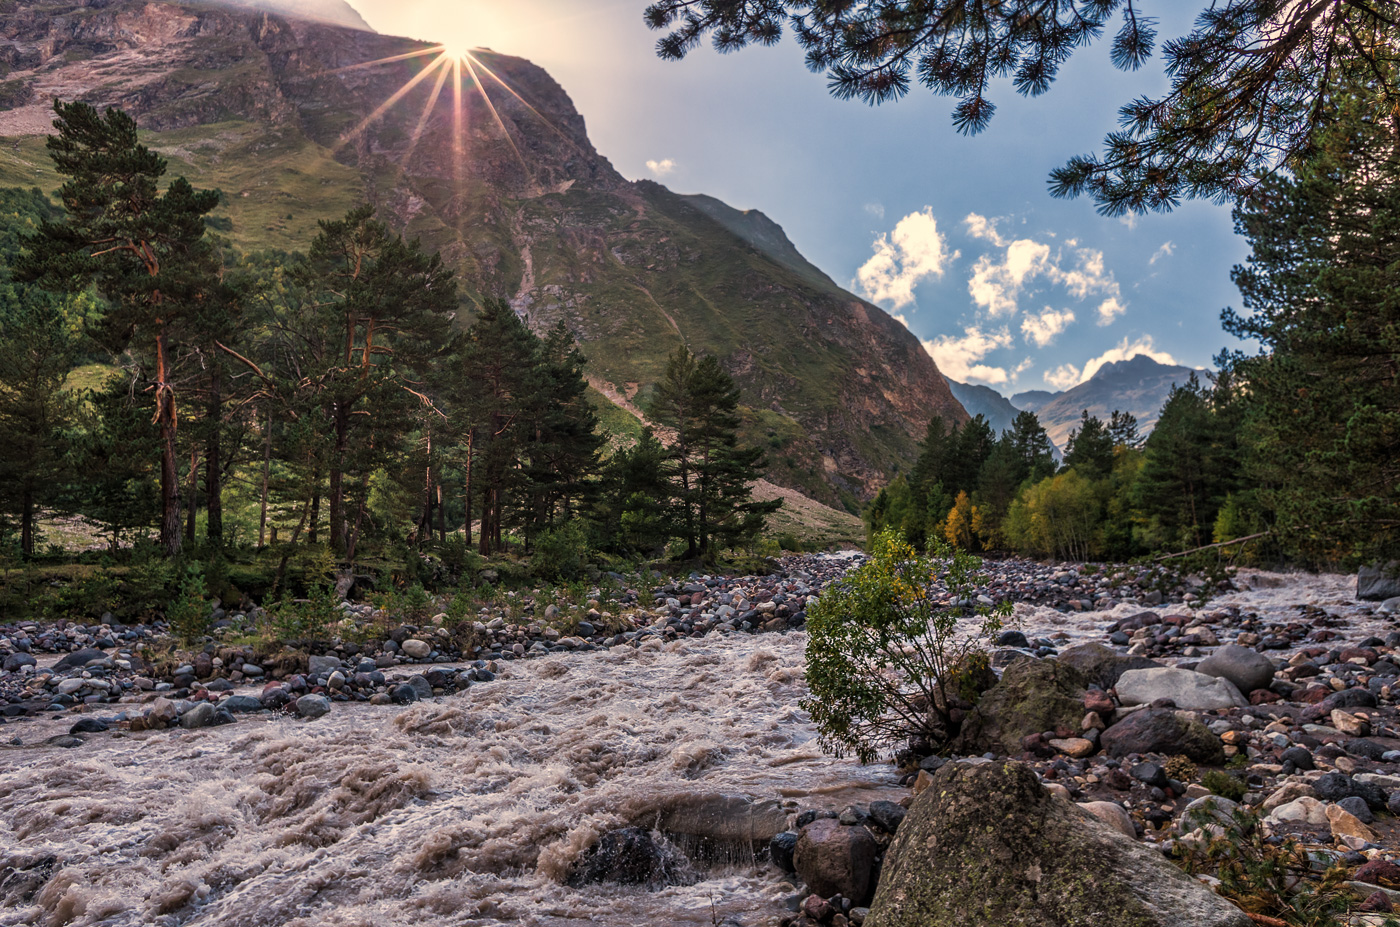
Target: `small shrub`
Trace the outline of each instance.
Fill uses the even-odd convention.
[[[1179,864],[1188,872],[1210,874],[1221,880],[1216,890],[1261,923],[1280,923],[1293,927],[1327,927],[1347,923],[1346,912],[1361,902],[1347,889],[1348,872],[1339,865],[1317,873],[1306,848],[1293,839],[1267,838],[1256,814],[1240,808],[1227,817],[1208,805],[1206,809],[1192,812],[1184,828],[1198,829],[1203,838],[1179,841],[1176,852]],[[1388,926],[1398,923],[1392,918],[1386,919]]]
[[[420,622],[432,616],[434,609],[434,602],[421,584],[415,584],[408,588],[399,596],[398,605],[403,617],[410,620]]]
[[[533,572],[541,578],[552,580],[565,580],[578,578],[583,575],[588,551],[585,531],[581,523],[576,520],[542,533],[535,541],[531,564]]]
[[[207,590],[204,578],[196,571],[188,570],[179,590],[166,610],[166,621],[171,632],[183,647],[191,647],[203,637],[210,629],[211,610],[206,600]]]
[[[1248,784],[1239,778],[1219,770],[1213,770],[1206,773],[1202,779],[1202,785],[1216,795],[1237,802],[1243,799],[1248,790]]]
[[[328,638],[332,626],[339,621],[342,615],[332,586],[323,584],[311,587],[307,600],[283,600],[268,608],[265,628],[266,634],[275,642],[291,646],[324,641]]]
[[[945,589],[954,602],[974,600],[979,559],[935,541],[933,556],[922,556],[897,533],[887,529],[874,537],[869,560],[826,591],[809,611],[806,671],[810,694],[801,704],[817,725],[822,746],[838,756],[851,751],[863,762],[870,762],[901,738],[918,739],[939,748],[955,737],[954,704],[963,688],[986,668],[987,648],[1012,610],[1009,601],[995,608],[943,605]]]
[[[1164,769],[1169,777],[1180,782],[1187,783],[1194,781],[1199,773],[1197,766],[1187,757],[1183,755],[1177,755],[1168,759],[1164,765]]]

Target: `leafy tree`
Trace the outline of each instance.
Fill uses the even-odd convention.
[[[1102,551],[1101,531],[1103,516],[1102,498],[1095,484],[1074,468],[1030,486],[1012,505],[1002,526],[1011,544],[1018,550],[1070,560],[1090,560]]]
[[[180,551],[180,499],[175,368],[179,343],[198,327],[217,284],[218,260],[205,236],[204,216],[220,201],[217,191],[197,191],[183,178],[176,178],[162,194],[158,184],[166,169],[165,160],[139,143],[135,121],[121,110],[108,109],[104,115],[85,103],[55,103],[57,133],[46,142],[57,172],[67,178],[60,191],[65,210],[64,218],[44,222],[32,243],[30,256],[19,264],[17,276],[57,291],[76,291],[93,284],[109,303],[104,323],[108,346],[120,351],[136,340],[139,348],[149,353],[155,370],[144,374],[155,402],[160,441],[160,540],[169,556]]]
[[[1231,0],[1205,7],[1192,32],[1161,47],[1172,90],[1158,99],[1136,99],[1120,109],[1121,129],[1107,136],[1103,157],[1078,156],[1052,173],[1051,192],[1058,196],[1090,193],[1107,215],[1173,208],[1183,196],[1224,200],[1241,197],[1279,166],[1295,170],[1308,156],[1320,133],[1335,120],[1349,85],[1375,87],[1366,102],[1366,117],[1396,134],[1393,114],[1400,102],[1394,71],[1400,24],[1394,3],[1357,0]],[[832,94],[875,104],[904,96],[913,76],[934,92],[959,97],[952,119],[959,132],[974,133],[986,127],[996,108],[987,95],[994,80],[1009,77],[1017,92],[1034,97],[1048,90],[1062,65],[1076,50],[1100,38],[1117,16],[1122,18],[1111,44],[1111,61],[1120,69],[1133,71],[1149,61],[1157,44],[1155,23],[1140,0],[1073,0],[1069,2],[932,0],[655,0],[645,10],[649,27],[669,31],[657,45],[662,58],[681,59],[708,34],[719,51],[776,43],[789,25],[807,54],[807,67],[827,74]]]
[[[944,589],[957,601],[973,601],[980,562],[970,554],[938,543],[932,556],[920,555],[894,532],[883,532],[873,540],[870,559],[826,591],[809,613],[805,671],[811,694],[801,702],[816,723],[822,747],[840,756],[848,752],[868,763],[906,738],[928,750],[943,747],[958,734],[963,708],[995,681],[986,650],[1012,609],[1008,601],[997,607],[942,606]]]
[[[738,442],[740,390],[712,355],[697,358],[682,345],[669,359],[667,370],[657,385],[653,408],[659,421],[675,429],[677,435],[669,454],[675,487],[673,494],[681,513],[679,520],[680,533],[687,545],[686,556],[713,559],[719,550],[756,536],[768,515],[780,508],[782,501],[752,502],[751,484],[762,475],[763,449],[743,447]]]
[[[1064,463],[1065,469],[1075,469],[1088,479],[1095,480],[1106,476],[1112,471],[1115,443],[1113,435],[1100,419],[1083,409],[1080,427],[1071,432],[1065,450]]]
[[[1259,502],[1277,518],[1274,527],[1287,546],[1314,559],[1355,563],[1400,556],[1400,278],[1400,161],[1393,148],[1377,156],[1392,129],[1368,120],[1370,100],[1358,101],[1358,115],[1337,129],[1295,179],[1271,178],[1257,200],[1236,209],[1236,227],[1252,245],[1249,262],[1233,271],[1247,312],[1224,312],[1225,330],[1260,343],[1258,354],[1232,353],[1218,359],[1238,384],[1250,451],[1245,457],[1250,482],[1259,486]],[[1259,521],[1234,512],[1232,523],[1245,530]]]

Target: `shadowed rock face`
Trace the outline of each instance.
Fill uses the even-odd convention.
[[[932,785],[915,800],[887,855],[882,877],[866,923],[870,927],[1089,927],[1245,927],[1251,923],[1243,913],[1155,853],[1045,790],[1031,769],[1019,763],[985,761],[979,764],[951,763],[939,770]]]
[[[50,131],[52,98],[124,106],[153,134],[148,141],[195,183],[222,188],[235,242],[246,248],[304,249],[316,229],[308,217],[334,217],[359,198],[377,205],[381,217],[438,251],[459,272],[469,298],[502,295],[538,330],[562,321],[583,345],[590,374],[621,396],[642,401],[678,345],[716,355],[742,387],[747,439],[770,447],[770,480],[829,503],[868,497],[913,458],[931,414],[962,422],[967,415],[914,335],[882,310],[847,293],[802,259],[779,228],[760,216],[677,195],[657,184],[623,179],[589,141],[583,119],[562,88],[541,69],[521,59],[479,51],[464,73],[460,134],[450,79],[434,101],[435,73],[415,82],[432,56],[356,66],[431,47],[421,42],[233,7],[120,0],[23,0],[0,20],[0,60],[9,67],[15,105],[0,113],[0,136],[33,136]],[[58,185],[40,145],[19,152],[34,166],[0,181]],[[237,173],[238,163],[268,163],[265,171]],[[398,102],[376,116],[380,105],[412,82]],[[474,70],[490,102],[475,88],[469,70]]]

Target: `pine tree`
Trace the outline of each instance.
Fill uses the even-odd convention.
[[[1053,474],[1056,468],[1053,446],[1045,429],[1040,423],[1036,413],[1022,410],[1017,414],[1009,434],[1009,439],[1024,468],[1023,480],[1027,479],[1037,482]]]
[[[1138,448],[1141,444],[1142,440],[1139,433],[1139,426],[1136,417],[1130,413],[1113,410],[1107,428],[1115,447]]]
[[[1065,469],[1074,469],[1089,480],[1103,479],[1113,470],[1114,440],[1109,430],[1100,419],[1083,409],[1080,427],[1072,432],[1067,443],[1064,458]]]
[[[681,512],[681,535],[687,542],[687,557],[704,556],[712,561],[720,549],[753,537],[761,530],[767,515],[781,507],[781,500],[754,502],[751,497],[751,484],[762,476],[764,462],[761,448],[745,448],[738,443],[740,391],[713,356],[695,357],[682,345],[669,359],[667,369],[657,387],[653,407],[658,420],[676,430],[676,439],[668,454],[673,470],[674,497]]]
[[[1266,184],[1261,197],[1236,209],[1236,227],[1251,243],[1250,261],[1233,272],[1247,312],[1225,311],[1222,322],[1229,333],[1260,343],[1258,354],[1231,353],[1218,359],[1238,387],[1248,445],[1247,474],[1276,523],[1273,527],[1288,548],[1318,561],[1354,564],[1400,557],[1400,160],[1393,143],[1393,126],[1350,113],[1320,145],[1313,160],[1295,178],[1275,177]],[[1376,103],[1374,90],[1354,93],[1354,106],[1363,112]]]
[[[33,242],[30,256],[18,266],[19,276],[54,290],[73,292],[93,284],[109,301],[105,324],[108,345],[120,351],[132,344],[150,355],[154,369],[145,375],[155,402],[155,418],[160,434],[160,542],[173,557],[181,548],[179,463],[177,441],[176,363],[180,344],[192,335],[217,283],[218,260],[205,236],[204,216],[219,203],[217,191],[198,191],[179,177],[161,194],[158,183],[166,170],[166,161],[139,143],[135,121],[123,111],[109,108],[103,116],[86,103],[55,103],[57,134],[46,143],[58,173],[67,178],[60,191],[66,212],[62,220],[46,221]]]

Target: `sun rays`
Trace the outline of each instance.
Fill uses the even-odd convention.
[[[488,90],[488,82],[503,91],[551,132],[579,151],[579,145],[534,106],[504,78],[486,64],[473,51],[459,45],[441,44],[336,69],[330,73],[341,74],[402,62],[422,63],[422,68],[349,131],[342,134],[336,146],[337,150],[359,139],[370,127],[390,113],[418,86],[431,82],[427,98],[412,130],[401,163],[406,165],[427,132],[449,82],[451,86],[451,147],[454,178],[460,190],[464,177],[470,109],[470,91],[478,96],[530,183],[537,181],[511,130],[519,131],[513,120],[502,112]]]

